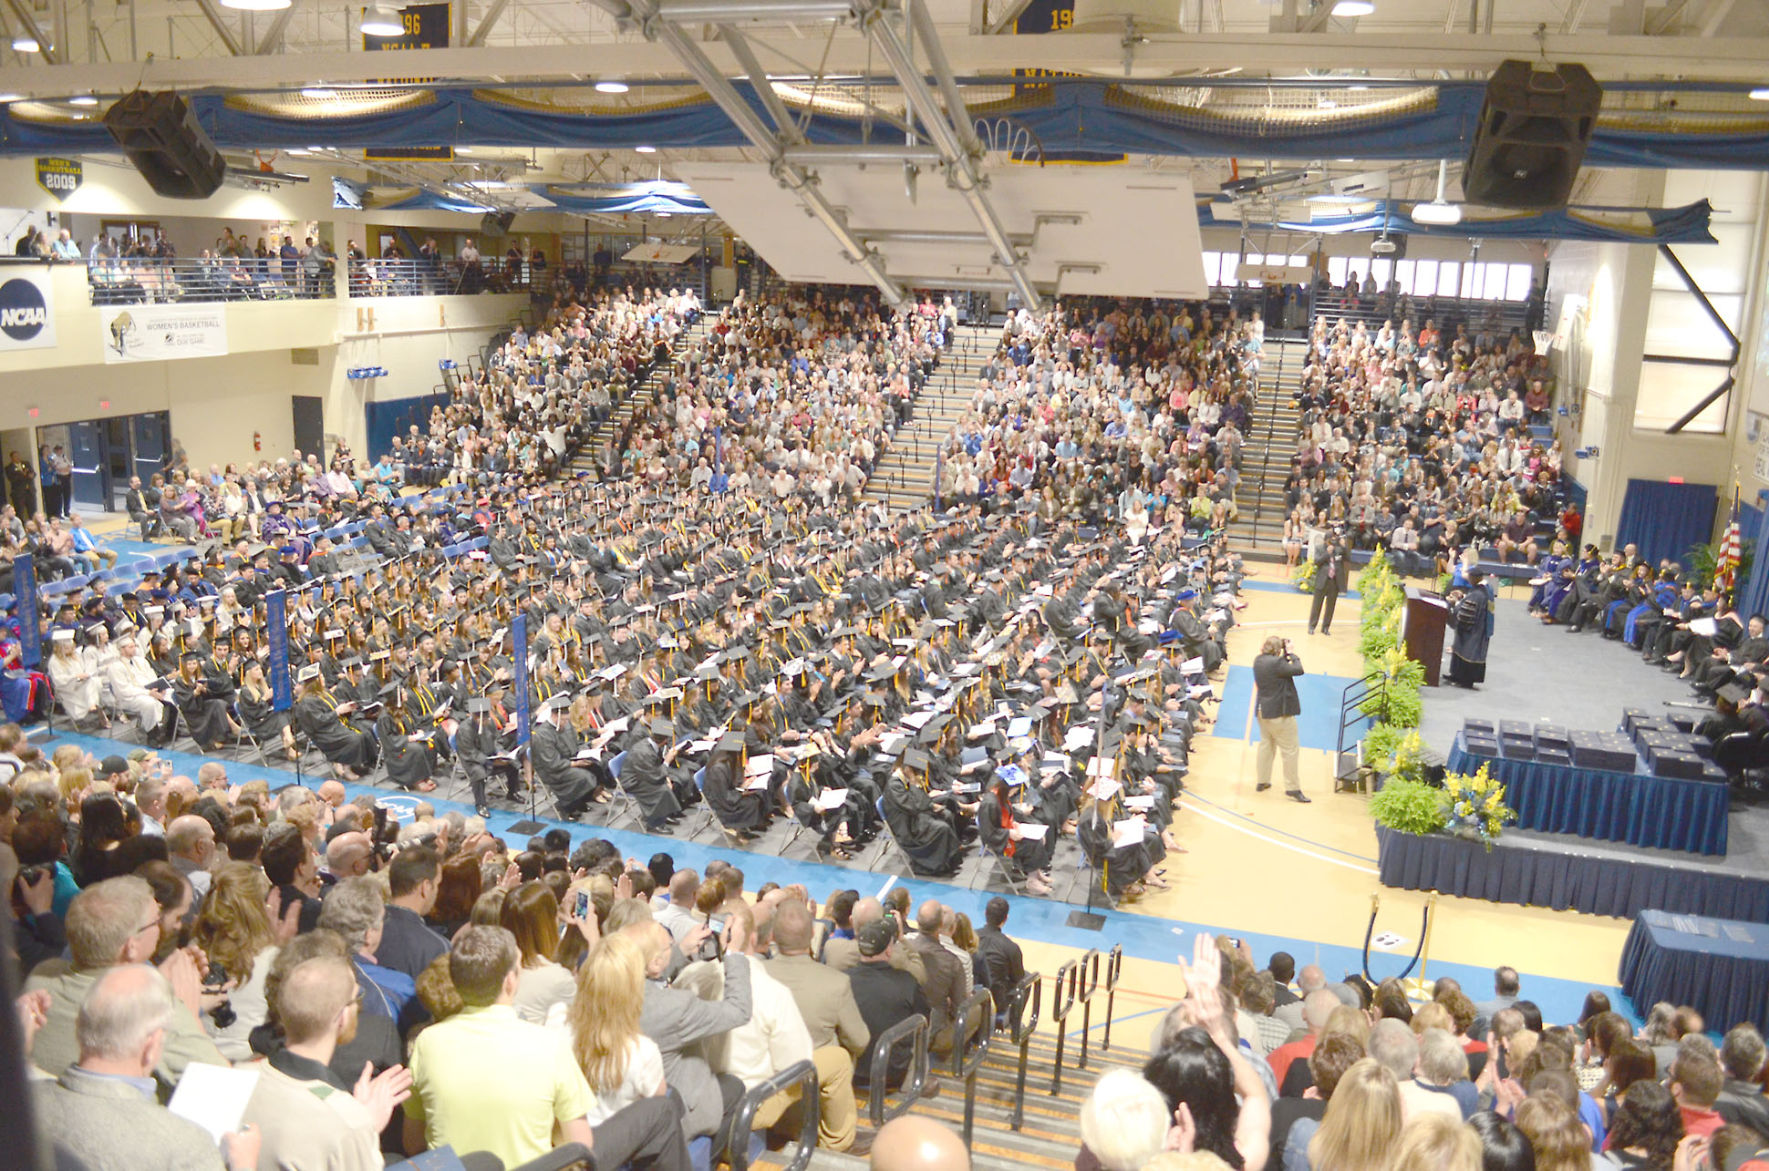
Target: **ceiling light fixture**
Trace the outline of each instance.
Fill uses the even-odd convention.
[[[15,92],[8,92],[0,95],[0,104],[6,104],[23,100],[25,95]]]
[[[324,100],[336,97],[336,91],[322,85],[302,87],[300,94],[306,98]]]
[[[1333,7],[1332,16],[1346,18],[1372,15],[1376,9],[1373,0],[1337,0]]]
[[[41,45],[30,33],[21,31],[13,36],[10,47],[15,51],[21,53],[33,54],[41,52]]]
[[[369,6],[365,11],[359,27],[361,32],[368,35],[390,37],[403,35],[405,30],[399,11],[378,3]]]
[[[629,86],[621,80],[609,78],[597,82],[594,87],[597,92],[608,94],[623,94],[629,92]]]
[[[92,107],[98,105],[98,100],[96,96],[89,94],[75,95],[69,99],[70,104],[83,107]]]
[[[275,11],[289,8],[293,0],[220,0],[221,6],[226,8],[245,11]]]
[[[1760,87],[1750,90],[1748,96],[1752,100],[1769,102],[1769,87]]]
[[[1447,177],[1447,160],[1441,160],[1435,198],[1430,203],[1415,203],[1410,217],[1417,223],[1429,226],[1453,226],[1461,222],[1462,212],[1460,205],[1447,202],[1445,196]]]
[[[645,154],[652,154],[656,152],[657,147],[649,145],[639,145],[634,148],[636,153]]]

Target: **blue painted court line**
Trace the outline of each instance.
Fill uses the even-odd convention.
[[[1358,681],[1350,678],[1327,675],[1306,674],[1295,679],[1303,713],[1298,719],[1298,739],[1302,747],[1335,751],[1338,746],[1338,715],[1344,688]],[[1217,714],[1211,733],[1214,737],[1258,743],[1259,738],[1257,721],[1248,721],[1255,695],[1252,667],[1235,665],[1229,667],[1223,686]]]
[[[1295,594],[1299,596],[1309,596],[1290,583],[1249,579],[1245,579],[1240,584],[1240,589],[1267,592],[1278,592]],[[1357,590],[1353,589],[1342,592],[1341,599],[1358,600],[1362,597]]]
[[[1318,963],[1333,980],[1362,970],[1361,938],[1348,945],[1249,933],[1243,927],[1209,922],[1209,886],[1183,893],[1198,921],[1170,919],[1120,910],[1097,909],[1107,922],[1100,932],[1070,927],[1066,919],[1080,905],[1003,893],[1011,906],[1007,932],[1014,937],[1082,950],[1123,945],[1125,956],[1165,963],[1190,956],[1193,938],[1200,932],[1244,938],[1262,962],[1274,951],[1288,951],[1299,965]],[[879,895],[885,886],[906,886],[913,906],[932,897],[981,923],[987,902],[998,893],[932,880],[903,877],[692,842],[663,836],[575,823],[541,821],[568,831],[574,846],[592,837],[605,838],[627,856],[644,861],[657,851],[669,852],[677,866],[703,870],[715,857],[738,864],[749,890],[767,882],[803,884],[819,903],[839,889],[857,889],[864,895]],[[1628,1003],[1616,986],[1592,985],[1525,973],[1524,990],[1551,1021],[1576,1020],[1586,993],[1597,986],[1619,1007]],[[441,813],[453,810],[473,817],[470,804],[369,786],[345,784],[351,798],[366,792],[395,810],[410,810],[423,801]],[[230,785],[263,778],[274,790],[296,782],[294,770],[224,761]],[[74,743],[98,757],[124,755],[137,744],[82,734],[62,733],[42,746],[47,754],[59,743]],[[1491,968],[1431,961],[1428,975],[1451,975],[1483,997],[1492,980]],[[1378,921],[1376,930],[1401,934],[1409,947],[1417,947],[1418,917],[1387,912]],[[1370,975],[1377,980],[1401,974],[1412,954],[1371,953]],[[491,832],[520,847],[509,827],[524,814],[496,809],[486,823]],[[193,777],[207,757],[177,751],[160,751],[178,773]],[[307,787],[316,787],[323,777],[309,774],[303,778]],[[1521,967],[1516,955],[1494,958]],[[1440,902],[1439,915],[1454,909]]]

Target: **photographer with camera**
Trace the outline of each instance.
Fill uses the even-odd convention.
[[[715,1074],[696,1042],[722,1036],[750,1019],[752,1010],[749,959],[741,953],[747,942],[744,925],[732,916],[719,933],[706,924],[689,931],[679,944],[684,955],[723,964],[723,986],[720,1000],[704,1000],[692,991],[662,983],[662,975],[671,958],[671,933],[655,921],[628,928],[646,949],[646,987],[640,1022],[641,1032],[655,1042],[661,1052],[666,1082],[685,1102],[684,1134],[688,1140],[712,1134],[714,1152],[722,1150],[745,1086],[736,1076]]]
[[[1306,673],[1289,640],[1275,635],[1267,638],[1253,664],[1256,693],[1256,712],[1260,733],[1256,762],[1257,791],[1270,789],[1274,755],[1283,754],[1287,796],[1300,803],[1310,803],[1310,798],[1302,792],[1299,779],[1297,718],[1300,714],[1300,699],[1293,679]]]

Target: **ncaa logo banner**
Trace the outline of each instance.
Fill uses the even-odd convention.
[[[0,351],[55,347],[56,342],[51,283],[46,274],[19,273],[0,276]]]

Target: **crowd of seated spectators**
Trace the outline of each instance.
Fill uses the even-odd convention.
[[[834,502],[857,503],[879,458],[937,364],[944,341],[941,319],[882,310],[874,292],[817,289],[777,292],[753,301],[740,294],[664,381],[657,394],[627,419],[610,451],[609,478],[632,476],[659,490],[730,493],[776,502],[795,500],[825,507]]]
[[[1495,969],[1493,996],[1477,1003],[1453,978],[1439,977],[1425,1003],[1413,1003],[1396,979],[1373,987],[1359,976],[1334,982],[1315,964],[1298,970],[1286,952],[1260,970],[1243,944],[1204,935],[1184,968],[1187,994],[1157,1028],[1142,1075],[1120,1070],[1101,1078],[1080,1114],[1083,1146],[1077,1168],[1129,1171],[1159,1167],[1163,1150],[1206,1151],[1222,1161],[1202,1165],[1269,1171],[1580,1171],[1619,1168],[1685,1171],[1769,1168],[1769,1104],[1764,1039],[1752,1024],[1739,1024],[1716,1047],[1695,1010],[1659,1003],[1636,1031],[1600,991],[1589,993],[1576,1020],[1547,1022],[1511,967]]]
[[[908,1050],[875,1064],[872,1040],[911,1016],[927,1017],[934,1046],[948,1052],[960,1007],[975,989],[988,989],[1004,1007],[1026,972],[1019,947],[1005,932],[1009,902],[992,898],[981,925],[932,899],[912,908],[902,887],[884,901],[839,889],[818,906],[802,886],[747,888],[741,868],[721,859],[697,875],[660,852],[641,864],[595,836],[576,846],[561,828],[513,846],[486,832],[482,821],[421,806],[405,825],[334,781],[313,789],[230,783],[224,763],[206,762],[193,779],[146,751],[100,761],[68,745],[46,758],[0,727],[0,885],[7,890],[14,976],[27,979],[17,1007],[29,1061],[39,1138],[57,1166],[368,1168],[433,1147],[488,1153],[513,1168],[570,1141],[584,1144],[600,1165],[684,1171],[751,1137],[731,1134],[743,1095],[804,1061],[818,1071],[818,1145],[865,1154],[854,1096],[878,1075],[895,1087],[907,1073]],[[246,1068],[258,1076],[219,1144],[189,1118],[188,1094],[173,1114],[161,1104],[201,1065]],[[798,1136],[804,1108],[792,1091],[763,1100],[751,1119],[757,1142]]]
[[[1488,550],[1501,561],[1533,562],[1546,549],[1545,534],[1565,542],[1578,540],[1576,509],[1561,522],[1559,439],[1540,440],[1530,428],[1548,423],[1551,403],[1543,360],[1526,340],[1470,337],[1464,325],[1447,334],[1429,320],[1416,330],[1411,318],[1369,330],[1364,323],[1316,319],[1299,394],[1301,429],[1284,488],[1284,550],[1292,566],[1333,529],[1342,527],[1354,549],[1384,548],[1402,573],[1435,575],[1446,570],[1463,551]]]
[[[1157,302],[1063,302],[1038,316],[1021,310],[1008,318],[998,351],[982,372],[970,409],[946,441],[940,486],[941,498],[996,508],[1031,502],[1042,521],[1077,515],[1089,523],[1120,522],[1140,533],[1151,524],[1219,531],[1238,514],[1234,495],[1247,428],[1257,391],[1264,322],[1257,313],[1245,322],[1233,311],[1218,321],[1207,306]]]

